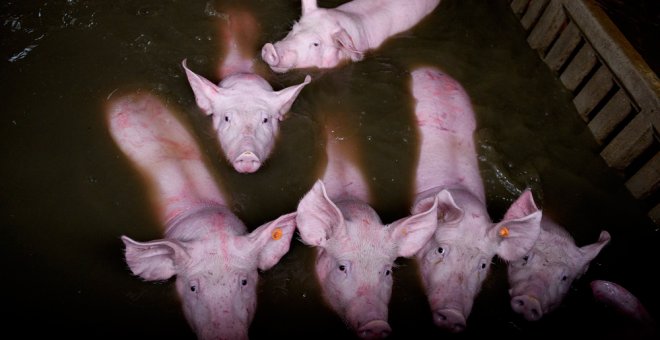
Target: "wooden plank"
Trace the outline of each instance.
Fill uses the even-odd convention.
[[[558,72],[572,54],[582,40],[579,28],[570,20],[568,24],[562,32],[556,42],[548,52],[544,59],[545,63],[555,72]]]
[[[601,66],[575,97],[573,101],[576,108],[581,117],[585,122],[589,122],[589,114],[598,103],[600,103],[611,89],[614,83],[611,73],[607,67]]]
[[[659,203],[649,211],[648,215],[651,219],[656,225],[660,225],[660,203]]]
[[[589,123],[588,126],[598,143],[602,144],[607,137],[612,133],[616,127],[632,113],[633,107],[628,98],[627,94],[624,90],[619,89],[603,108],[597,113]]]
[[[583,34],[610,69],[621,85],[630,95],[634,105],[638,106],[645,114],[648,121],[654,125],[656,129],[660,129],[660,81],[657,76],[609,18],[594,1],[586,0],[563,0],[564,5],[573,21],[579,26]]]
[[[544,55],[550,45],[556,38],[561,28],[567,23],[567,19],[560,1],[551,1],[543,12],[537,23],[531,31],[527,40],[530,46]]]
[[[560,79],[566,88],[571,91],[575,91],[575,90],[586,76],[591,72],[597,61],[595,51],[591,48],[589,44],[584,44],[574,58],[570,62],[568,66],[560,76]]]
[[[524,29],[527,31],[535,24],[542,11],[545,7],[549,0],[531,0],[527,9],[527,10],[521,19],[521,23]]]
[[[529,0],[513,0],[510,5],[513,11],[516,16],[521,17],[525,11],[529,2]]]
[[[619,170],[623,170],[627,167],[637,158],[652,145],[654,138],[653,126],[645,117],[644,113],[639,113],[601,152],[601,156],[610,167]]]
[[[624,184],[636,199],[643,199],[656,192],[660,184],[660,152],[659,152],[649,161],[635,174]]]

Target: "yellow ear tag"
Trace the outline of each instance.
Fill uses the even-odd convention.
[[[501,227],[498,233],[500,237],[508,237],[509,235],[509,229],[506,227]]]
[[[282,228],[275,228],[272,232],[271,236],[273,240],[278,240],[282,237],[283,233],[281,229]]]

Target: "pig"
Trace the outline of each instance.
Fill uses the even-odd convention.
[[[315,272],[325,300],[333,311],[337,313],[351,330],[359,337],[365,339],[380,339],[388,336],[392,331],[388,321],[388,309],[393,283],[392,273],[394,261],[399,257],[411,257],[423,246],[435,230],[436,205],[432,203],[423,211],[385,225],[370,205],[369,190],[361,172],[348,157],[346,142],[328,139],[327,150],[328,159],[324,174],[300,200],[297,210],[296,224],[303,243],[316,248]]]
[[[590,263],[610,241],[610,234],[606,231],[602,231],[597,242],[581,247],[577,247],[574,240],[567,231],[545,214],[541,221],[541,231],[533,248],[523,258],[507,263],[507,269],[512,309],[523,316],[527,321],[536,321],[557,308],[567,294],[572,283],[586,272]]]
[[[653,330],[656,328],[655,321],[640,300],[624,287],[614,282],[603,280],[594,280],[590,282],[590,287],[595,300],[602,304],[611,308],[619,314],[628,318],[644,326],[649,330]]]
[[[267,43],[262,47],[261,56],[274,72],[284,73],[292,69],[315,67],[320,68],[333,68],[345,61],[361,61],[367,51],[378,48],[389,37],[412,28],[438,6],[441,0],[353,0],[331,9],[318,8],[316,0],[302,0],[302,16],[284,39],[274,43]]]
[[[411,85],[420,140],[420,150],[415,172],[415,199],[410,211],[414,214],[425,211],[433,204],[438,204],[434,234],[414,257],[432,313],[433,322],[443,330],[456,333],[464,331],[476,296],[489,272],[492,259],[496,256],[512,261],[522,257],[531,249],[540,231],[541,210],[536,206],[531,191],[526,190],[512,203],[503,219],[495,224],[489,215],[473,137],[476,126],[475,116],[468,96],[460,84],[448,75],[433,67],[419,67],[411,72]]]
[[[308,74],[302,83],[275,91],[264,78],[255,72],[253,60],[245,56],[246,46],[239,46],[240,42],[257,41],[244,38],[239,40],[241,31],[258,32],[254,18],[248,12],[238,12],[242,15],[230,15],[227,23],[221,27],[221,35],[225,44],[225,62],[219,67],[219,73],[223,78],[218,85],[195,73],[188,68],[185,59],[181,62],[192,90],[197,104],[204,114],[212,117],[212,125],[217,134],[218,141],[226,158],[239,173],[255,173],[272,153],[279,132],[279,122],[283,120],[303,88],[312,81]]]
[[[111,137],[146,181],[149,191],[149,199],[163,230],[163,238],[145,242],[136,241],[125,235],[121,237],[125,247],[125,259],[132,273],[146,281],[164,281],[176,276],[175,286],[187,321],[199,339],[247,339],[249,326],[253,318],[257,303],[258,270],[267,270],[275,265],[289,249],[292,236],[295,230],[295,212],[284,215],[249,232],[244,224],[228,207],[226,200],[205,163],[204,157],[192,136],[174,115],[173,111],[151,94],[134,94],[121,97],[111,102],[105,111]]]

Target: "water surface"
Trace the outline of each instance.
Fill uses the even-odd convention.
[[[622,331],[628,324],[594,302],[588,291],[588,281],[598,278],[619,282],[638,295],[655,316],[659,307],[655,283],[647,277],[657,262],[658,232],[626,190],[620,178],[599,159],[597,145],[571,105],[569,93],[526,44],[524,32],[504,1],[447,0],[417,27],[390,40],[359,63],[330,70],[308,70],[268,76],[275,89],[301,82],[307,72],[313,77],[283,123],[275,154],[256,175],[235,174],[223,159],[208,121],[197,108],[179,62],[187,57],[192,69],[214,81],[221,43],[216,35],[224,6],[237,4],[254,12],[261,24],[261,43],[282,38],[299,14],[299,0],[211,1],[207,0],[73,1],[8,1],[0,5],[2,104],[0,127],[2,164],[0,190],[1,246],[4,262],[5,330],[24,332],[28,337],[42,333],[80,338],[110,337],[195,339],[180,310],[172,282],[146,283],[131,275],[123,259],[121,234],[143,241],[161,237],[161,230],[148,204],[143,182],[110,139],[104,119],[104,106],[109,98],[133,91],[152,91],[171,104],[194,130],[236,212],[251,229],[292,210],[320,172],[324,159],[322,130],[327,119],[334,116],[344,138],[354,138],[361,147],[359,155],[374,193],[374,205],[386,223],[404,216],[410,203],[417,140],[407,85],[409,70],[419,65],[434,65],[459,80],[470,94],[478,119],[477,146],[492,219],[499,220],[508,206],[525,187],[531,187],[543,211],[565,225],[580,246],[596,241],[601,228],[612,233],[612,240],[556,312],[533,324],[516,316],[509,308],[504,264],[497,260],[471,315],[466,333],[454,337],[436,330],[412,262],[399,259],[389,319],[396,339],[449,337],[482,338],[495,335],[529,337],[562,336],[568,331],[607,338]],[[275,268],[262,274],[258,309],[249,335],[254,339],[277,337],[347,338],[352,335],[324,305],[312,273],[313,251],[295,239],[291,250]],[[319,1],[322,7],[336,6],[343,1]]]

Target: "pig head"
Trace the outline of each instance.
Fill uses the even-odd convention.
[[[184,60],[182,63],[197,103],[202,112],[212,117],[212,123],[223,152],[236,171],[243,173],[252,173],[258,170],[262,164],[270,155],[274,147],[279,130],[279,122],[284,119],[303,87],[312,81],[309,75],[301,84],[285,88],[279,91],[274,91],[268,82],[260,76],[250,73],[238,73],[225,78],[217,85],[191,71]]]
[[[175,285],[186,318],[199,339],[247,339],[248,330],[257,307],[257,294],[258,270],[268,270],[288,251],[295,224],[295,213],[283,216],[258,228],[250,233],[236,233],[246,228],[241,221],[223,206],[210,206],[197,209],[177,217],[169,227],[163,239],[146,242],[137,242],[123,235],[126,261],[133,274],[147,281],[161,281],[176,277]]]
[[[345,61],[361,61],[366,51],[380,46],[384,40],[393,35],[408,29],[429,13],[439,4],[440,0],[356,0],[345,3],[336,8],[327,9],[318,7],[316,0],[302,0],[302,15],[299,21],[295,23],[287,36],[278,42],[265,44],[262,49],[262,59],[276,72],[286,72],[292,69],[313,67],[324,68],[332,68]]]
[[[245,339],[256,308],[256,288],[259,270],[269,270],[288,251],[295,226],[295,213],[282,216],[248,233],[246,227],[227,207],[223,196],[206,165],[202,154],[193,137],[168,107],[152,95],[131,95],[114,100],[108,108],[107,119],[112,138],[146,181],[150,201],[159,222],[164,228],[164,238],[146,242],[139,242],[122,235],[125,246],[125,259],[132,273],[147,281],[161,281],[176,277],[175,285],[187,321],[200,339]]]
[[[436,219],[437,229],[434,235],[429,241],[415,256],[436,325],[451,332],[462,332],[466,327],[466,321],[471,311],[474,300],[488,274],[492,258],[496,255],[504,259],[513,260],[521,257],[530,250],[538,236],[540,228],[541,212],[536,206],[530,191],[526,191],[510,206],[507,217],[497,223],[493,223],[488,214],[485,203],[470,192],[462,189],[429,190],[420,194],[413,208],[413,213],[424,211],[435,201],[438,207]]]
[[[539,237],[532,249],[520,259],[510,262],[507,267],[512,309],[523,316],[526,320],[535,321],[554,310],[560,305],[567,293],[572,283],[586,272],[590,263],[610,241],[610,234],[606,231],[602,231],[597,242],[581,247],[577,247],[573,239],[567,231],[545,215],[541,223],[542,227]]]
[[[391,329],[388,323],[388,307],[393,283],[392,268],[396,257],[411,257],[425,244],[435,229],[436,205],[433,201],[420,213],[396,221],[388,225],[384,225],[374,210],[367,204],[360,200],[349,199],[333,202],[328,196],[323,182],[319,180],[300,202],[297,211],[297,226],[304,244],[317,247],[316,274],[326,301],[331,307],[359,337],[366,339],[383,338],[390,334]]]

